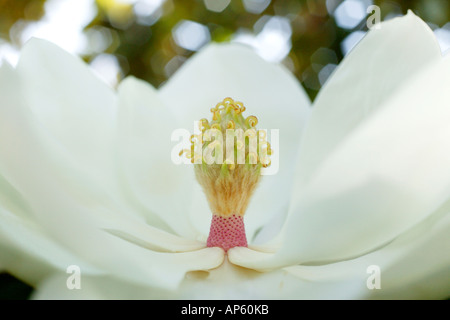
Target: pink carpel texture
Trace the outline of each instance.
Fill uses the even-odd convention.
[[[238,215],[232,215],[227,217],[223,217],[218,215],[213,215],[210,230],[209,236],[207,240],[207,247],[221,247],[225,252],[234,247],[248,247],[246,238],[243,217]]]

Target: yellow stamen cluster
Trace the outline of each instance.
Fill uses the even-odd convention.
[[[202,134],[196,135],[191,135],[190,141],[191,143],[191,149],[184,149],[179,152],[180,157],[184,154],[186,158],[190,159],[192,163],[199,164],[203,162],[207,163],[203,157],[206,148],[213,149],[222,145],[224,153],[226,150],[226,145],[224,142],[226,138],[226,130],[235,130],[242,129],[247,142],[237,139],[236,144],[235,153],[240,152],[246,152],[246,159],[250,158],[251,161],[245,163],[255,164],[259,161],[264,168],[270,166],[270,161],[269,157],[273,151],[269,143],[266,139],[266,132],[262,130],[256,130],[255,127],[258,122],[258,118],[252,115],[245,118],[242,114],[246,109],[242,102],[238,102],[228,97],[209,110],[213,115],[211,123],[205,117],[199,121],[199,128]],[[250,143],[249,139],[256,138],[253,142],[258,144],[257,152],[245,151],[245,146]],[[236,163],[231,157],[227,157],[226,161],[222,160],[224,164],[228,164],[230,170],[236,167],[230,165]],[[210,138],[216,134],[215,130],[218,130],[219,136],[223,138],[223,142],[216,139],[212,143]]]
[[[267,140],[266,131],[255,129],[258,119],[254,116],[243,117],[243,113],[246,109],[242,102],[235,101],[231,98],[226,98],[210,110],[212,114],[212,120],[204,119],[199,120],[200,134],[191,136],[191,148],[182,150],[179,156],[185,155],[193,163],[197,179],[204,189],[213,213],[225,216],[234,214],[243,215],[248,205],[250,197],[259,182],[261,167],[269,167],[271,162],[269,156],[273,153],[270,144]]]

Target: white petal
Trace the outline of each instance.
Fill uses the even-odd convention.
[[[128,209],[127,204],[122,201],[120,194],[106,191],[103,182],[90,175],[88,170],[74,157],[72,152],[66,148],[56,136],[49,132],[42,122],[38,120],[39,116],[31,112],[27,94],[29,88],[25,82],[22,74],[4,63],[0,69],[1,100],[0,111],[2,115],[1,140],[1,148],[0,152],[8,154],[15,152],[27,169],[37,171],[41,170],[33,157],[44,157],[49,170],[48,177],[56,174],[64,178],[64,183],[60,186],[78,197],[78,201],[91,205],[96,202],[105,202],[121,207],[121,213],[125,216],[139,216],[137,212]],[[9,203],[10,208],[13,212],[27,215],[28,209],[18,208],[11,208],[11,205],[16,206],[27,199],[21,194],[21,190],[10,176],[9,168],[2,168],[2,159],[0,159],[0,173],[3,177],[2,187],[3,191],[2,198],[7,197],[3,204]],[[19,163],[10,162],[16,171],[20,171]],[[23,155],[18,155],[21,151],[17,145],[23,145]],[[16,194],[11,190],[17,190]],[[12,198],[16,199],[12,204]]]
[[[286,268],[291,273],[301,278],[320,283],[327,282],[354,283],[359,282],[361,293],[360,298],[407,299],[440,299],[447,298],[450,291],[450,284],[447,280],[450,275],[450,257],[447,253],[450,249],[450,216],[447,205],[444,212],[439,212],[414,228],[410,230],[383,248],[374,252],[356,259],[323,266],[297,266]],[[373,282],[368,278],[374,274],[373,266],[378,267],[380,272],[380,289],[374,289],[370,290],[367,286],[367,282]]]
[[[85,193],[78,190],[84,181],[75,179],[76,174],[69,161],[60,155],[59,151],[32,120],[23,104],[21,92],[14,73],[10,69],[2,66],[0,70],[0,96],[2,100],[0,107],[0,171],[10,184],[21,193],[36,219],[56,241],[82,259],[102,270],[139,283],[150,283],[155,286],[174,287],[181,281],[187,271],[209,269],[220,265],[223,259],[223,250],[216,248],[209,248],[191,252],[173,254],[153,251],[135,243],[125,236],[118,237],[104,230],[106,216],[112,220],[123,215],[100,198],[88,198]],[[75,185],[77,181],[82,182],[80,186]],[[1,81],[7,77],[9,81]]]
[[[450,56],[444,61],[437,63],[431,68],[410,82],[408,86],[395,93],[373,117],[351,135],[331,154],[299,197],[301,199],[296,208],[298,216],[287,222],[288,241],[298,241],[300,235],[302,242],[289,255],[297,252],[303,261],[342,259],[364,253],[385,243],[423,219],[440,207],[450,196],[450,172],[447,167],[450,160],[450,130],[448,124],[450,113],[448,106],[450,102]]]
[[[228,300],[249,299],[316,299],[351,298],[357,296],[359,288],[354,285],[339,286],[330,282],[319,283],[301,279],[293,274],[281,269],[268,273],[263,273],[235,266],[226,261],[219,268],[206,272],[192,272],[187,274],[185,279],[177,289],[170,291],[135,285],[108,277],[94,277],[88,276],[82,278],[81,290],[67,290],[65,283],[66,279],[63,275],[49,279],[39,286],[33,298],[38,299],[181,299],[185,300],[202,299]]]
[[[273,292],[279,290],[277,298],[340,299],[380,298],[401,299],[446,298],[450,289],[450,283],[446,280],[450,274],[450,258],[447,253],[450,249],[450,215],[447,206],[381,249],[355,259],[326,265],[308,266],[300,265],[283,268],[298,279],[292,279],[276,270],[267,273],[266,277],[270,279],[269,275],[278,280],[278,285],[273,285]],[[231,262],[236,263],[247,268],[255,268],[262,271],[255,260],[271,254],[263,253],[244,248],[233,248],[227,252]],[[369,289],[367,282],[373,283],[370,277],[374,274],[374,267],[379,268],[381,289]],[[292,291],[288,293],[281,289],[281,283],[287,284]],[[271,297],[272,292],[268,288],[259,291]]]
[[[415,88],[409,89],[411,78],[430,77],[422,73],[441,60],[439,48],[431,31],[419,18],[410,13],[405,17],[384,23],[379,31],[374,29],[344,61],[325,86],[315,103],[310,121],[303,138],[297,167],[293,198],[285,228],[290,229],[286,238],[283,257],[287,257],[291,264],[294,256],[302,261],[337,259],[366,252],[381,244],[412,225],[429,213],[413,214],[405,221],[392,219],[392,228],[379,233],[374,225],[386,218],[378,211],[394,210],[393,197],[399,207],[406,195],[394,194],[392,189],[377,194],[380,184],[369,186],[379,178],[379,171],[386,169],[372,167],[381,165],[380,158],[390,151],[392,147],[405,151],[402,157],[393,152],[389,156],[397,165],[383,159],[383,165],[391,171],[395,171],[400,161],[412,162],[400,140],[407,142],[417,135],[417,129],[409,137],[402,133],[401,125],[405,125],[403,117],[414,117],[414,108],[406,108],[417,92],[446,87],[437,81],[433,84],[420,84]],[[385,142],[361,141],[352,147],[359,153],[365,153],[364,158],[356,159],[354,154],[346,154],[339,167],[334,167],[332,175],[324,176],[324,168],[327,161],[346,140],[352,139],[354,134],[363,128],[376,114],[382,112],[386,113],[377,127],[372,129],[374,135],[382,135],[386,125],[383,120],[393,124],[391,135],[385,135]],[[357,183],[351,194],[348,188],[349,174],[369,175],[364,191]],[[372,211],[374,218],[363,219],[359,211]],[[353,243],[341,251],[337,249],[345,246],[338,238],[343,238]],[[388,110],[401,107],[405,106],[401,114],[395,111],[390,114]],[[324,179],[320,186],[316,183],[320,173]],[[407,200],[399,216],[409,209]],[[361,166],[369,163],[373,164],[363,170]],[[418,116],[413,120],[425,124]],[[361,217],[355,224],[354,214]],[[426,130],[424,136],[434,139]],[[447,99],[441,91],[439,99]],[[364,220],[363,226],[358,225],[359,220]],[[283,260],[279,254],[277,264]],[[416,144],[416,152],[422,146]],[[311,209],[311,203],[315,203],[315,209]],[[372,204],[376,196],[377,205]],[[435,67],[435,72],[439,72],[439,67]],[[393,103],[394,95],[398,101]],[[409,38],[412,31],[415,36]],[[429,118],[435,116],[430,112]],[[390,119],[395,117],[394,124]],[[368,240],[359,241],[363,237]],[[299,244],[292,247],[291,243]],[[388,206],[390,200],[393,206]]]
[[[117,190],[117,179],[115,172],[113,153],[113,140],[115,136],[116,116],[117,111],[116,98],[113,90],[93,74],[87,65],[80,59],[71,55],[50,42],[38,39],[32,39],[23,47],[17,68],[26,91],[24,99],[36,118],[70,155],[73,160],[92,180],[101,185],[104,190]]]
[[[54,273],[53,275],[48,277],[43,281],[39,285],[33,293],[30,299],[37,300],[100,300],[105,299],[105,295],[100,292],[94,284],[98,284],[99,278],[94,278],[97,282],[92,281],[90,275],[84,275],[81,269],[81,275],[79,283],[81,288],[69,290],[66,283],[68,279],[69,274]],[[111,290],[111,282],[106,282],[102,287]]]
[[[179,287],[172,291],[131,284],[111,277],[97,277],[91,276],[83,277],[82,291],[69,292],[64,285],[64,277],[49,280],[39,287],[35,299],[51,299],[63,297],[69,299],[199,299],[340,299],[391,298],[397,299],[410,298],[420,299],[427,298],[436,298],[440,299],[448,297],[449,284],[447,280],[449,273],[449,257],[447,253],[449,249],[449,216],[446,211],[437,214],[382,249],[373,253],[354,260],[320,266],[296,266],[265,272],[260,272],[236,266],[226,261],[219,267],[214,270],[188,273]],[[372,273],[368,267],[378,265],[381,271],[381,290],[370,290],[366,285]],[[240,251],[251,253],[247,249],[235,248],[228,253]]]
[[[441,58],[441,52],[438,43],[431,29],[419,18],[410,12],[405,16],[382,23],[380,29],[373,28],[367,35],[341,63],[321,90],[315,101],[312,113],[306,129],[301,148],[301,156],[298,165],[297,178],[302,186],[314,175],[322,163],[337,146],[375,112],[399,90],[406,85],[408,79],[433,62]]]
[[[198,250],[206,247],[206,243],[179,237],[149,225],[138,220],[127,217],[124,218],[117,215],[105,215],[99,225],[102,229],[120,238],[148,249],[161,252],[182,252]]]
[[[243,102],[247,109],[244,115],[256,115],[259,120],[258,129],[279,129],[280,141],[279,150],[275,150],[280,160],[278,173],[264,176],[250,203],[246,216],[247,234],[250,240],[256,231],[274,216],[285,214],[288,206],[292,177],[293,162],[297,152],[300,136],[306,119],[309,113],[309,100],[296,79],[282,66],[266,62],[250,49],[237,44],[225,45],[213,44],[190,59],[167,83],[160,92],[163,101],[174,110],[174,114],[178,115],[181,123],[188,130],[193,130],[194,121],[211,116],[209,110],[226,97],[230,97]],[[211,218],[209,211],[204,211],[206,200],[203,196],[200,204],[194,205],[192,213],[194,222],[204,233],[208,232],[208,225]]]
[[[259,269],[298,263],[339,260],[351,258],[369,252],[386,243],[424,219],[450,198],[450,172],[447,167],[450,162],[450,130],[448,124],[450,117],[448,105],[450,101],[450,56],[430,67],[411,81],[402,90],[398,90],[379,110],[350,136],[328,157],[314,177],[299,196],[296,215],[290,215],[286,224],[284,245],[272,258],[259,261]]]
[[[148,210],[165,222],[173,230],[179,234],[187,236],[195,234],[190,222],[188,211],[190,200],[190,192],[192,188],[192,180],[188,178],[190,166],[174,164],[171,159],[171,145],[170,141],[172,132],[177,128],[177,124],[170,112],[159,99],[155,90],[149,85],[134,78],[128,78],[121,83],[119,90],[119,116],[118,121],[119,133],[119,153],[121,169],[123,179],[128,189],[129,197],[134,198]]]
[[[271,270],[271,268],[267,268],[263,265],[259,265],[260,261],[270,260],[275,257],[275,253],[269,252],[269,253],[249,248],[243,247],[236,247],[228,250],[228,257],[230,262],[238,266],[242,266],[247,268],[256,270],[261,271],[266,271]]]
[[[57,158],[53,159],[59,166],[64,173],[77,181],[73,187],[87,198],[109,201],[121,206],[123,215],[130,216],[138,216],[143,212],[131,201],[124,199],[123,190],[119,182],[117,163],[117,99],[114,91],[93,74],[84,62],[45,40],[32,39],[23,48],[17,70],[21,89],[23,93],[21,104],[33,130],[37,130],[41,144],[46,140],[42,148]]]
[[[28,207],[27,209],[26,201],[18,191],[0,174],[0,206],[4,209],[10,212],[14,212],[17,215],[21,217],[30,218],[31,215]]]
[[[40,227],[31,221],[17,216],[5,210],[0,207],[0,237],[1,241],[0,250],[0,263],[4,269],[29,284],[36,285],[46,277],[56,271],[65,271],[68,266],[72,265],[76,265],[80,266],[85,274],[99,274],[100,271],[74,255],[56,242],[49,238]]]

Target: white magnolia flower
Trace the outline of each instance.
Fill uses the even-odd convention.
[[[249,49],[238,45],[211,45],[193,57],[159,90],[131,77],[123,81],[115,92],[95,77],[83,62],[44,40],[32,40],[24,47],[17,68],[2,64],[0,74],[0,268],[37,287],[35,298],[283,298],[444,298],[450,295],[449,217],[450,204],[450,57],[442,58],[437,41],[425,23],[411,13],[382,24],[381,28],[372,30],[344,60],[325,85],[311,108],[308,98],[295,78],[281,66],[265,62]],[[209,110],[227,96],[243,101],[249,113],[257,115],[261,129],[280,129],[279,172],[275,175],[263,176],[245,215],[245,226],[249,247],[233,247],[226,253],[219,247],[206,247],[211,214],[206,198],[195,179],[192,165],[175,165],[171,160],[173,130],[179,128],[193,129],[193,121],[206,117]],[[81,271],[81,290],[69,290],[66,283],[68,266],[77,265]]]

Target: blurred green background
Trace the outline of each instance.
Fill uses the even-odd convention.
[[[132,75],[145,80],[157,88],[168,79],[189,57],[209,42],[231,41],[245,43],[253,48],[266,60],[283,64],[292,71],[313,100],[330,74],[343,58],[364,35],[367,30],[368,6],[379,5],[382,20],[387,20],[399,15],[404,15],[409,8],[426,21],[433,30],[444,52],[450,48],[450,1],[446,0],[212,0],[0,0],[0,65],[5,60],[14,65],[17,61],[21,46],[33,36],[50,40],[72,53],[80,56],[107,82],[114,88],[123,77]],[[0,299],[21,299],[29,297],[32,288],[3,272],[0,276]]]

